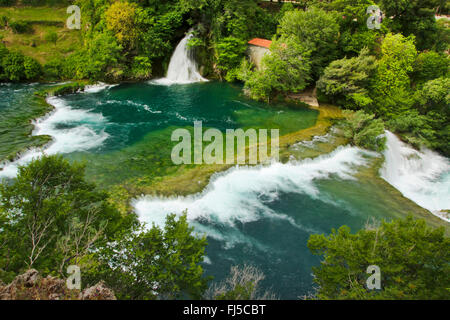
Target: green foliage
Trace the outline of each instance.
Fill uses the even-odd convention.
[[[416,84],[420,85],[430,80],[445,76],[449,73],[450,60],[448,56],[443,54],[440,54],[434,51],[430,51],[424,52],[418,55],[414,64],[414,71],[412,77]]]
[[[371,30],[367,28],[367,20],[369,16],[367,13],[367,8],[375,2],[371,0],[335,0],[333,1],[328,1],[318,2],[317,5],[327,10],[339,12],[339,15],[337,20],[340,26],[341,34],[339,41],[339,45],[344,53],[354,55],[359,53],[363,48],[367,47],[372,51],[376,45],[376,41],[384,31],[384,27],[382,30]]]
[[[385,146],[385,138],[379,136],[384,134],[385,129],[383,121],[380,119],[374,119],[374,115],[365,113],[361,110],[354,112],[347,110],[343,112],[346,119],[343,126],[345,138],[350,139],[351,143],[357,146],[371,150],[378,151],[382,151]]]
[[[409,110],[399,115],[398,115],[387,123],[389,129],[401,135],[402,139],[417,148],[426,147],[433,148],[437,147],[436,142],[436,133],[433,129],[433,119],[421,114],[416,110]]]
[[[125,1],[116,1],[105,11],[106,28],[113,32],[119,44],[121,44],[124,48],[131,49],[135,48],[137,43],[139,29],[137,23],[138,22],[137,18],[139,9],[136,4]]]
[[[348,59],[348,58],[333,61],[325,70],[324,73],[317,83],[317,88],[327,95],[332,102],[347,108],[356,109],[360,109],[370,104],[372,100],[369,95],[368,88],[371,80],[377,67],[376,58],[369,54],[369,50],[366,48],[361,51],[358,57]]]
[[[134,57],[134,59],[131,71],[132,75],[132,78],[140,80],[145,80],[150,78],[151,76],[152,70],[152,66],[151,62],[149,58],[144,56],[136,56],[138,57]]]
[[[16,0],[0,0],[0,6],[8,6],[14,4]]]
[[[300,10],[288,11],[281,20],[278,31],[280,37],[280,41],[285,41],[291,38],[306,48],[311,54],[310,58],[311,64],[312,75],[314,79],[318,79],[327,65],[338,57],[338,49],[339,25],[335,14],[313,7],[305,11]]]
[[[245,83],[245,82],[249,80],[253,74],[254,65],[246,58],[243,58],[239,66],[232,69],[228,71],[225,77],[225,80],[229,82],[233,82],[237,80],[238,80]]]
[[[240,39],[233,37],[227,37],[222,39],[216,44],[217,58],[218,68],[226,72],[238,66],[241,61],[247,46],[246,42]]]
[[[449,277],[448,279],[450,253],[448,249],[450,245],[450,239],[444,236],[444,228],[434,229],[427,226],[423,220],[417,220],[410,217],[403,220],[397,220],[390,222],[383,222],[380,227],[361,230],[355,234],[350,234],[350,228],[345,226],[333,231],[329,236],[321,235],[311,235],[307,245],[313,254],[324,256],[320,267],[313,268],[316,283],[319,287],[317,294],[317,299],[448,299]],[[365,272],[370,265],[375,265],[380,268],[381,276],[381,290],[367,290],[366,281],[370,275]]]
[[[175,215],[167,215],[164,229],[154,226],[146,230],[142,225],[131,232],[125,232],[94,254],[100,263],[93,266],[91,278],[86,281],[94,283],[99,280],[104,280],[108,286],[113,289],[119,299],[173,299],[190,297],[196,299],[200,298],[206,288],[207,278],[202,277],[203,270],[200,264],[203,260],[206,243],[206,238],[195,236],[186,219],[185,213],[177,219]]]
[[[41,76],[42,72],[42,68],[40,64],[37,61],[30,57],[24,57],[23,65],[24,67],[24,72],[26,80],[33,80],[37,79]]]
[[[120,80],[123,76],[123,73],[120,68],[119,62],[121,59],[121,52],[122,48],[117,42],[114,36],[107,33],[96,33],[91,36],[85,49],[69,57],[65,65],[64,74],[67,78],[99,80],[104,79],[108,79],[114,81]]]
[[[385,19],[387,26],[394,32],[399,32],[406,36],[414,35],[417,40],[417,46],[421,51],[427,48],[431,48],[437,43],[437,26],[435,17],[434,17],[437,4],[435,0],[380,0],[378,2],[386,17],[395,17],[392,19]]]
[[[24,57],[21,53],[12,52],[4,56],[2,60],[2,64],[3,74],[6,79],[13,82],[17,82],[22,80],[25,73],[24,62]]]
[[[426,113],[430,111],[435,111],[443,116],[450,117],[450,77],[442,77],[432,80],[425,83],[422,89],[418,91],[416,95],[416,99],[419,109],[422,113]]]
[[[381,54],[376,75],[371,89],[375,107],[371,110],[378,115],[390,118],[395,114],[398,114],[410,108],[412,104],[409,74],[413,71],[413,65],[417,55],[413,37],[406,38],[400,34],[388,34],[383,41],[381,45]]]
[[[262,68],[250,75],[245,84],[245,89],[250,97],[257,100],[270,101],[270,99],[278,94],[284,94],[295,93],[305,89],[311,78],[310,76],[311,70],[309,58],[310,54],[303,45],[299,44],[295,38],[291,37],[292,38],[274,41],[271,46],[271,53],[264,56],[262,62]]]
[[[435,45],[431,48],[439,52],[444,52],[449,50],[450,46],[450,26],[449,19],[441,19],[436,22],[437,29],[436,33],[436,37],[437,39]]]
[[[117,231],[122,229],[133,221],[134,217],[124,218],[113,208],[107,202],[107,197],[105,193],[97,191],[94,185],[86,182],[84,178],[84,166],[77,164],[72,165],[60,156],[51,156],[32,161],[28,166],[19,167],[18,176],[10,183],[0,184],[0,195],[2,199],[0,206],[1,226],[0,243],[5,243],[0,248],[0,268],[7,273],[18,274],[29,268],[35,268],[47,274],[52,273],[62,274],[64,265],[75,263],[90,250],[113,236]]]

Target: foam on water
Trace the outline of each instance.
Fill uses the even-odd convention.
[[[385,163],[380,172],[381,176],[389,183],[401,192],[405,196],[424,208],[443,219],[450,222],[450,218],[440,211],[450,209],[450,164],[448,159],[430,150],[426,149],[418,151],[399,140],[393,133],[386,131],[387,143],[387,147],[385,151]]]
[[[341,179],[354,179],[353,174],[358,167],[367,163],[367,155],[375,156],[373,154],[354,147],[341,147],[328,155],[319,157],[313,160],[292,161],[286,164],[275,162],[268,166],[258,166],[254,167],[242,166],[235,167],[225,172],[214,175],[206,189],[202,192],[192,196],[167,198],[163,197],[144,196],[134,201],[133,205],[142,222],[163,226],[167,214],[171,213],[180,214],[187,209],[188,220],[192,222],[208,221],[212,224],[218,224],[231,227],[238,221],[244,223],[255,221],[261,218],[281,219],[286,220],[296,227],[305,230],[303,226],[297,225],[292,218],[276,212],[269,208],[268,203],[277,200],[281,193],[293,193],[306,194],[315,199],[320,198],[320,191],[315,185],[316,179],[326,179],[332,176]],[[212,237],[218,238],[212,229],[206,232]]]
[[[88,93],[97,93],[110,88],[117,86],[117,84],[107,84],[100,82],[99,83],[92,85],[86,85],[83,92]]]
[[[33,122],[35,128],[32,135],[48,135],[52,137],[52,142],[43,149],[34,149],[29,151],[17,160],[13,162],[6,164],[0,172],[0,178],[12,178],[16,176],[19,165],[24,165],[32,160],[40,157],[44,154],[50,155],[59,153],[62,154],[78,151],[84,151],[98,147],[108,138],[108,134],[104,130],[107,121],[101,114],[91,112],[88,110],[73,109],[65,103],[63,99],[56,97],[49,97],[46,102],[54,106],[55,110],[50,114]]]

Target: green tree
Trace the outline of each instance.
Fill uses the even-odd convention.
[[[271,98],[279,94],[285,95],[291,93],[295,93],[305,89],[311,78],[310,74],[311,70],[309,58],[311,54],[293,37],[275,41],[271,44],[271,52],[263,57],[261,70],[258,70],[249,76],[245,84],[245,90],[250,97],[257,100],[264,100],[269,102]]]
[[[337,23],[335,14],[313,7],[305,11],[301,10],[287,11],[281,21],[278,30],[278,34],[280,38],[280,42],[285,41],[293,37],[296,41],[312,53],[310,57],[312,74],[314,79],[318,79],[327,65],[338,57],[339,24]]]
[[[193,229],[187,222],[186,214],[181,215],[178,219],[173,214],[166,216],[166,222],[163,229],[154,225],[146,231],[143,225],[138,227],[132,232],[125,232],[94,254],[100,263],[90,270],[91,278],[86,281],[94,283],[103,279],[109,287],[113,289],[117,296],[122,299],[163,299],[190,298],[199,299],[206,288],[208,278],[203,277],[203,270],[200,264],[203,260],[206,243],[206,237],[199,237],[193,234]]]
[[[367,28],[367,20],[369,16],[366,11],[370,6],[376,4],[371,0],[334,0],[330,1],[321,1],[316,4],[326,10],[339,12],[339,16],[337,20],[340,26],[341,33],[339,44],[344,53],[353,55],[357,54],[365,47],[369,48],[372,52],[376,44],[376,39],[384,32],[384,28],[382,26],[382,30],[372,30]]]
[[[450,59],[447,55],[441,54],[434,51],[429,51],[427,52],[423,52],[418,55],[414,64],[414,71],[412,75],[413,80],[415,81],[416,85],[421,85],[428,81],[445,76],[449,73]]]
[[[0,213],[1,231],[0,242],[4,241],[5,245],[0,247],[0,269],[11,275],[17,274],[29,268],[36,268],[45,274],[52,273],[63,273],[65,264],[76,264],[80,259],[100,243],[109,239],[119,230],[133,223],[134,216],[123,218],[120,213],[108,204],[106,193],[97,191],[94,185],[84,181],[84,166],[79,164],[71,164],[60,156],[51,156],[35,160],[26,166],[19,167],[18,176],[10,183],[4,183],[0,185],[0,196],[2,200],[0,207]]]
[[[148,79],[151,77],[152,71],[152,66],[151,62],[149,58],[144,56],[136,56],[138,57],[134,57],[134,61],[133,62],[131,72],[132,72],[132,76],[134,79],[143,80]]]
[[[444,235],[444,228],[434,229],[426,225],[425,221],[409,218],[383,223],[378,228],[367,228],[359,231],[355,234],[350,234],[350,228],[346,226],[341,227],[337,231],[333,229],[330,235],[311,235],[307,245],[312,253],[323,257],[322,265],[313,268],[314,280],[318,286],[317,299],[448,299],[450,280],[448,276],[450,269],[450,239]],[[381,290],[368,290],[365,283],[370,275],[366,273],[367,267],[373,265],[380,267],[381,277]]]
[[[344,113],[345,119],[343,128],[345,137],[349,138],[352,144],[364,148],[371,150],[380,151],[384,149],[385,145],[385,138],[379,137],[385,132],[384,124],[381,119],[374,119],[375,115],[365,113],[361,110],[354,112],[345,109]]]
[[[361,109],[373,102],[369,95],[368,88],[371,80],[377,68],[376,57],[369,55],[369,50],[365,47],[358,56],[350,59],[346,58],[334,61],[325,69],[324,73],[317,83],[317,88],[328,96],[332,102],[343,106],[347,108],[356,109]]]
[[[4,77],[8,80],[13,82],[17,82],[23,80],[25,72],[24,63],[24,57],[21,53],[15,52],[11,52],[4,56],[2,62]]]
[[[23,66],[24,64],[25,77],[27,80],[31,80],[39,78],[42,72],[42,68],[40,64],[34,59],[30,57],[24,57],[24,61]]]
[[[216,47],[218,68],[225,72],[226,72],[238,66],[242,59],[247,48],[246,41],[233,37],[227,37],[222,39],[217,43]]]
[[[391,117],[395,114],[398,114],[410,108],[413,102],[412,97],[409,74],[413,71],[413,64],[416,59],[417,53],[414,43],[414,37],[410,37],[406,38],[400,34],[388,34],[383,41],[381,45],[381,56],[378,62],[378,67],[371,91],[372,97],[375,102],[374,107],[371,111],[380,116]]]
[[[116,1],[109,7],[105,13],[106,26],[108,30],[112,31],[116,37],[118,42],[126,48],[128,49],[132,49],[136,46],[139,34],[138,26],[136,24],[137,11],[141,9],[134,3],[131,3],[127,1]]]
[[[436,44],[437,38],[437,26],[435,16],[435,10],[438,6],[437,0],[380,0],[378,2],[386,17],[393,17],[393,19],[385,19],[385,22],[392,31],[401,33],[406,36],[414,35],[417,39],[417,45],[420,50],[431,48]]]

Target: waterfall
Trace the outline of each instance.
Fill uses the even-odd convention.
[[[401,141],[392,133],[386,130],[387,144],[385,152],[385,162],[380,172],[381,177],[401,192],[406,197],[443,219],[450,222],[449,214],[442,210],[450,210],[450,164],[448,159],[428,149],[416,150]]]
[[[208,81],[207,79],[203,78],[200,74],[197,69],[197,65],[194,58],[194,54],[193,50],[189,49],[187,45],[188,41],[193,37],[191,29],[184,38],[180,42],[177,46],[171,58],[168,69],[166,77],[161,79],[155,80],[154,83],[166,85],[175,84],[185,84],[203,81]]]

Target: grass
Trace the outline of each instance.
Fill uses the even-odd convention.
[[[81,32],[78,30],[70,30],[65,27],[65,22],[69,15],[66,12],[66,7],[48,7],[0,7],[0,16],[6,16],[9,21],[25,21],[31,23],[31,28],[30,32],[19,34],[13,32],[10,28],[6,27],[0,29],[0,37],[8,49],[14,51],[18,51],[37,60],[42,64],[44,64],[54,59],[66,57],[80,48],[82,44]],[[49,32],[56,32],[58,36],[58,40],[55,44],[46,40],[45,37]]]

